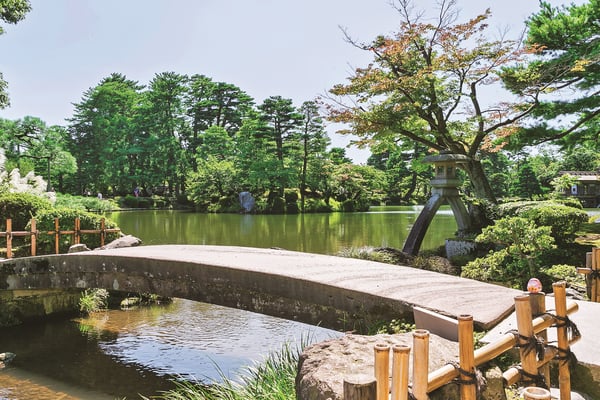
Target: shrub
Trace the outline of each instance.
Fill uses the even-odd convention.
[[[4,232],[6,225],[6,219],[12,219],[12,230],[24,230],[30,221],[39,211],[53,208],[52,204],[48,199],[29,193],[5,193],[0,196],[0,211],[1,219],[0,224]]]
[[[56,197],[55,207],[62,207],[98,212],[105,212],[117,209],[119,208],[117,203],[111,200],[101,199],[91,196],[74,196],[67,194],[57,194]]]
[[[588,217],[587,213],[579,207],[574,207],[564,204],[578,204],[567,200],[563,201],[552,200],[552,201],[533,202],[529,201],[505,203],[498,207],[498,213],[500,218],[511,217],[520,217],[528,219],[534,222],[538,226],[547,226],[551,227],[552,235],[559,244],[572,241],[575,233],[580,228],[581,224],[587,221]]]
[[[86,289],[82,294],[79,301],[80,312],[87,314],[100,311],[107,308],[109,295],[108,291],[105,289],[95,288],[97,289]]]
[[[59,230],[74,230],[74,222],[77,217],[80,219],[80,228],[83,230],[99,230],[101,227],[101,222],[102,216],[85,211],[67,208],[54,208],[56,209],[42,210],[36,214],[37,228],[39,232],[49,232],[55,230],[54,219],[59,218]],[[38,254],[50,254],[54,253],[54,235],[41,234],[38,238]],[[100,234],[81,234],[81,242],[91,248],[95,248],[101,245],[100,238]],[[67,252],[69,247],[73,244],[73,235],[60,235],[59,251],[62,253]],[[105,234],[105,244],[119,237],[119,232]],[[111,229],[117,227],[115,223],[105,218],[105,229]]]

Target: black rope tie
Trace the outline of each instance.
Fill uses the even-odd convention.
[[[522,377],[521,381],[525,384],[533,384],[538,387],[544,388],[545,389],[549,389],[546,382],[544,375],[540,373],[536,374],[532,374],[526,371],[520,366],[516,366],[516,367]]]
[[[512,330],[507,333],[513,334],[517,340],[516,347],[523,350],[523,355],[526,356],[533,351],[535,351],[538,359],[544,359],[546,343],[544,339],[535,335],[529,337],[519,334],[517,330]]]
[[[577,365],[578,361],[576,355],[572,352],[570,348],[564,349],[560,348],[556,346],[548,346],[556,349],[557,353],[558,353],[554,358],[554,359],[559,361],[562,363],[568,363],[569,367],[573,368]]]
[[[600,270],[591,270],[591,271],[588,275],[590,279],[600,279]]]
[[[479,393],[481,392],[481,388],[486,384],[485,379],[480,372],[476,369],[474,369],[474,372],[466,371],[460,367],[459,363],[453,361],[448,363],[448,364],[453,366],[461,375],[469,377],[466,379],[456,378],[452,381],[459,385],[476,385],[476,392]]]

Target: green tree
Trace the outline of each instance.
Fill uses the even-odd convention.
[[[144,124],[149,133],[149,141],[152,151],[149,166],[155,182],[160,180],[166,185],[170,193],[179,193],[185,190],[185,176],[189,169],[190,162],[194,154],[194,149],[189,149],[191,133],[185,117],[184,99],[188,77],[174,72],[157,73],[150,83],[145,95],[147,102],[147,107],[144,111]]]
[[[589,143],[592,148],[598,149],[600,127],[600,96],[597,95],[600,83],[600,42],[598,38],[600,31],[600,0],[590,0],[585,4],[554,7],[545,1],[540,2],[540,11],[527,20],[528,32],[527,43],[537,56],[529,61],[506,69],[503,78],[504,83],[514,93],[521,96],[532,96],[540,103],[527,121],[527,126],[510,139],[511,145],[519,147],[525,144],[535,144],[552,141],[568,147],[577,144]],[[543,99],[536,96],[540,91],[547,94]]]
[[[141,91],[144,87],[120,74],[114,73],[105,78],[96,86],[87,90],[79,103],[74,105],[75,109],[73,117],[69,120],[70,150],[77,160],[78,174],[73,190],[80,194],[86,191],[98,191],[104,193],[126,193],[142,183],[142,175],[147,168],[148,153],[144,151],[145,135],[140,126]]]
[[[26,14],[31,10],[30,0],[0,0],[0,20],[6,23],[15,24],[24,19]],[[9,96],[7,90],[8,84],[3,78],[1,71],[0,74],[0,110],[10,105]],[[0,25],[0,36],[4,33],[4,28]]]
[[[517,171],[516,180],[512,189],[513,194],[519,196],[531,199],[536,195],[542,194],[542,189],[540,184],[534,172],[532,167],[527,160],[520,164]]]
[[[490,243],[498,247],[485,257],[474,260],[463,268],[462,276],[487,281],[504,282],[524,290],[526,283],[530,278],[537,276],[542,265],[541,259],[547,251],[555,248],[554,239],[551,235],[551,228],[547,226],[538,226],[532,221],[525,218],[512,217],[498,220],[494,225],[486,227],[475,240],[480,243]]]
[[[285,158],[287,150],[298,146],[297,141],[294,141],[294,135],[300,126],[303,117],[294,107],[291,99],[285,99],[280,96],[271,96],[263,101],[258,107],[261,113],[260,118],[264,122],[262,136],[265,140],[272,141],[276,158],[279,164],[276,169],[275,175],[272,183],[279,196],[283,196],[284,189],[287,187],[292,175],[293,175],[285,161]]]
[[[401,139],[418,142],[428,148],[465,155],[470,159],[464,166],[476,196],[494,201],[495,197],[479,160],[485,157],[489,151],[495,150],[494,141],[514,132],[515,124],[535,108],[535,102],[518,104],[500,101],[496,104],[488,104],[482,94],[487,86],[497,84],[503,67],[513,64],[523,54],[518,42],[507,40],[488,40],[484,34],[490,11],[462,23],[457,23],[456,1],[442,2],[437,20],[431,23],[424,21],[423,15],[412,13],[413,1],[401,0],[395,4],[402,19],[398,33],[390,36],[380,36],[371,43],[362,45],[348,38],[356,46],[372,53],[374,57],[373,63],[363,68],[358,68],[347,84],[340,84],[331,89],[331,94],[338,97],[331,102],[330,117],[333,121],[352,124],[349,131],[364,139],[366,143],[376,143],[381,140]]]
[[[330,140],[325,131],[322,118],[321,118],[317,104],[313,101],[308,101],[303,103],[300,109],[303,118],[301,127],[299,133],[301,149],[301,153],[300,157],[302,162],[300,173],[300,183],[301,209],[304,213],[305,207],[305,196],[309,178],[310,164],[316,164],[316,168],[322,168],[324,160],[326,156],[326,150]]]

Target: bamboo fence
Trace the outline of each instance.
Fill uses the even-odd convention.
[[[80,244],[82,234],[100,234],[100,245],[104,246],[107,233],[121,232],[119,228],[105,228],[105,219],[101,217],[100,225],[100,229],[80,229],[80,218],[75,218],[74,223],[74,229],[70,230],[60,230],[59,218],[54,218],[54,230],[50,231],[41,231],[37,230],[35,218],[30,220],[30,230],[26,231],[12,231],[12,219],[6,219],[6,231],[0,233],[0,237],[6,237],[6,258],[13,258],[13,237],[30,237],[30,242],[31,256],[36,256],[37,252],[37,242],[40,235],[47,235],[54,236],[54,246],[55,254],[60,254],[60,249],[59,245],[61,236],[66,235],[72,235],[74,244]]]
[[[546,367],[553,361],[558,361],[558,383],[561,400],[570,400],[571,394],[569,363],[571,356],[570,345],[576,342],[580,336],[567,316],[579,310],[576,302],[566,302],[566,282],[553,283],[555,306],[555,314],[547,313],[541,304],[545,301],[545,294],[525,294],[515,297],[515,306],[518,332],[509,332],[496,341],[475,350],[473,336],[473,318],[469,315],[461,315],[458,319],[459,341],[459,362],[450,363],[432,372],[428,372],[429,356],[429,331],[416,329],[413,333],[413,366],[412,387],[408,381],[408,359],[410,350],[410,346],[393,346],[391,398],[389,392],[389,345],[376,344],[375,349],[375,376],[363,375],[359,381],[344,380],[344,400],[404,400],[411,398],[418,400],[426,400],[431,392],[447,384],[454,382],[460,385],[460,400],[473,400],[477,399],[476,368],[514,348],[518,348],[521,361],[520,365],[509,369],[502,374],[506,387],[519,383],[527,388],[526,399],[550,399],[550,392],[545,388],[550,387],[550,378]],[[543,340],[549,327],[557,327],[557,346],[550,346]],[[538,354],[535,346],[542,342],[545,352]]]
[[[588,293],[589,295],[590,301],[596,302],[600,302],[600,248],[593,248],[592,251],[586,254],[586,268],[577,268],[578,272],[587,276]]]

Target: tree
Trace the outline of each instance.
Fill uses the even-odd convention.
[[[542,193],[542,189],[540,183],[537,178],[530,163],[526,160],[519,165],[517,172],[516,180],[513,189],[513,194],[519,196],[525,197],[533,200],[533,196],[538,195]]]
[[[294,146],[298,143],[288,143],[300,125],[303,115],[299,114],[293,105],[291,99],[285,99],[280,96],[271,96],[263,101],[263,103],[258,107],[261,112],[260,118],[264,123],[264,129],[263,138],[272,140],[275,145],[274,151],[279,164],[277,167],[277,179],[273,181],[279,195],[282,196],[290,176],[290,172],[287,167],[284,159],[285,153],[285,145],[291,145]]]
[[[31,10],[30,0],[0,0],[0,21],[12,24],[15,24],[24,19],[26,14]],[[10,105],[7,89],[8,85],[4,79],[2,74],[0,71],[0,110]],[[0,25],[0,35],[4,34],[4,29]]]
[[[114,73],[105,78],[96,86],[87,90],[79,103],[74,105],[75,109],[73,117],[69,120],[70,150],[77,160],[78,174],[75,191],[80,194],[87,190],[93,190],[105,193],[110,192],[127,193],[137,185],[143,184],[143,176],[148,168],[145,164],[149,158],[149,154],[144,152],[147,136],[140,125],[140,117],[142,98],[141,94],[142,86],[120,74]]]
[[[374,62],[363,68],[358,68],[347,84],[339,84],[331,88],[330,117],[333,121],[352,124],[347,131],[357,135],[370,144],[390,138],[418,142],[430,149],[466,155],[470,161],[464,166],[476,195],[494,201],[495,197],[479,160],[495,149],[494,140],[513,133],[516,123],[531,112],[536,102],[520,104],[503,102],[486,104],[482,93],[489,84],[499,91],[498,81],[503,68],[519,60],[523,53],[516,40],[488,40],[484,34],[490,10],[463,23],[457,23],[456,0],[441,0],[438,19],[430,23],[424,21],[422,14],[411,13],[413,2],[409,0],[397,0],[394,4],[401,17],[400,29],[394,36],[379,36],[370,44],[360,44],[348,37],[352,44],[373,54]],[[499,97],[495,94],[494,101]]]
[[[330,140],[325,131],[317,104],[313,101],[307,101],[302,104],[300,111],[303,117],[301,129],[299,133],[301,148],[301,154],[300,156],[302,163],[300,174],[300,184],[301,210],[305,211],[305,198],[307,186],[307,182],[309,178],[309,164],[317,164],[321,167],[326,156],[326,150]]]
[[[528,125],[510,139],[510,145],[519,147],[525,144],[537,144],[547,142],[554,142],[569,147],[586,143],[597,150],[600,142],[600,97],[598,93],[600,86],[600,0],[589,0],[587,4],[555,7],[546,2],[540,2],[540,11],[529,18],[527,43],[535,53],[536,57],[507,69],[502,76],[505,84],[514,93],[521,96],[531,96],[542,91],[547,94],[528,120]]]

